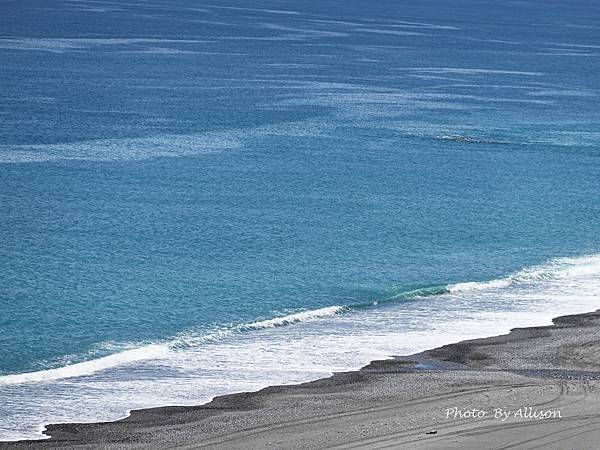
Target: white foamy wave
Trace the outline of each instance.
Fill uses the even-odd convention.
[[[512,277],[517,282],[525,282],[551,280],[583,277],[600,274],[600,255],[590,255],[573,258],[558,258],[553,260],[546,264],[524,269],[514,274]]]
[[[596,275],[600,275],[600,255],[591,255],[573,258],[559,258],[552,260],[545,264],[531,267],[523,269],[512,274],[507,277],[493,280],[477,282],[468,282],[452,284],[447,286],[448,292],[453,293],[488,290],[505,288],[515,284],[538,282],[550,280],[570,279],[574,279]]]
[[[188,332],[180,335],[169,343],[170,348],[175,349],[196,348],[207,344],[211,344],[231,337],[237,333],[248,331],[254,331],[270,329],[333,316],[343,312],[348,308],[341,306],[333,306],[312,310],[302,311],[284,316],[230,327],[225,327],[209,333]]]
[[[100,371],[131,363],[138,362],[150,359],[156,359],[165,356],[169,350],[166,345],[155,344],[133,349],[96,359],[52,369],[40,371],[1,376],[0,379],[0,386],[37,382],[45,382],[83,376],[92,375]]]
[[[332,306],[314,310],[305,311],[277,318],[256,322],[241,326],[240,328],[246,330],[253,330],[273,328],[306,321],[335,315],[343,312],[345,308],[341,306]]]
[[[26,383],[45,382],[92,375],[101,371],[136,362],[159,359],[167,356],[170,351],[179,349],[199,346],[203,344],[212,343],[233,336],[236,332],[269,329],[332,316],[343,312],[345,308],[341,306],[333,306],[319,309],[300,312],[281,317],[239,325],[228,329],[223,329],[212,333],[200,335],[182,335],[167,343],[147,345],[139,348],[124,351],[100,358],[52,369],[11,375],[0,376],[0,386]]]
[[[448,286],[448,292],[453,293],[475,291],[504,288],[510,286],[513,282],[513,280],[509,278],[500,279],[482,282],[471,282],[459,283],[453,284]]]

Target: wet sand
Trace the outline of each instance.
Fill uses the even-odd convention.
[[[597,449],[600,441],[600,312],[556,318],[552,326],[515,329],[508,335],[460,342],[418,354],[382,361],[375,361],[358,371],[339,373],[328,378],[293,386],[274,386],[255,392],[222,396],[205,405],[194,407],[167,407],[135,411],[126,419],[108,423],[48,425],[47,432],[52,438],[45,441],[23,441],[15,443],[0,443],[0,448],[92,448],[96,449],[175,448],[261,449],[330,448],[489,449]]]

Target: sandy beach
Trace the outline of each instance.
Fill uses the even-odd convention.
[[[47,432],[52,438],[45,441],[25,441],[1,444],[0,448],[223,448],[308,448],[517,449],[596,449],[600,433],[600,312],[555,318],[553,326],[514,329],[509,335],[459,342],[421,353],[372,363],[358,371],[339,373],[328,378],[293,386],[274,386],[252,393],[242,393],[218,397],[208,404],[195,407],[169,407],[135,411],[125,420],[109,423],[48,425]]]

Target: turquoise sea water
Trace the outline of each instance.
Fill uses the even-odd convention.
[[[600,308],[600,10],[595,2],[389,1],[152,1],[2,1],[0,20],[0,413],[0,440],[38,436],[44,422],[116,419],[133,407],[200,403],[218,394],[314,378],[367,363],[372,358],[412,352],[457,339],[506,331],[514,324],[544,323],[557,314]]]

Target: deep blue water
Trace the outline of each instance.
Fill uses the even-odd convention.
[[[543,265],[558,258],[600,254],[600,108],[600,9],[594,1],[300,1],[95,1],[0,1],[0,376],[48,370],[186,336],[200,337],[250,323],[333,306],[368,308],[380,325],[397,313],[424,330],[453,307],[450,301],[432,304],[431,297],[407,300],[402,292],[457,283],[500,279],[523,268]],[[511,311],[512,299],[491,309]],[[279,331],[268,339],[283,339],[288,331]],[[343,321],[352,321],[355,313],[345,310]]]

